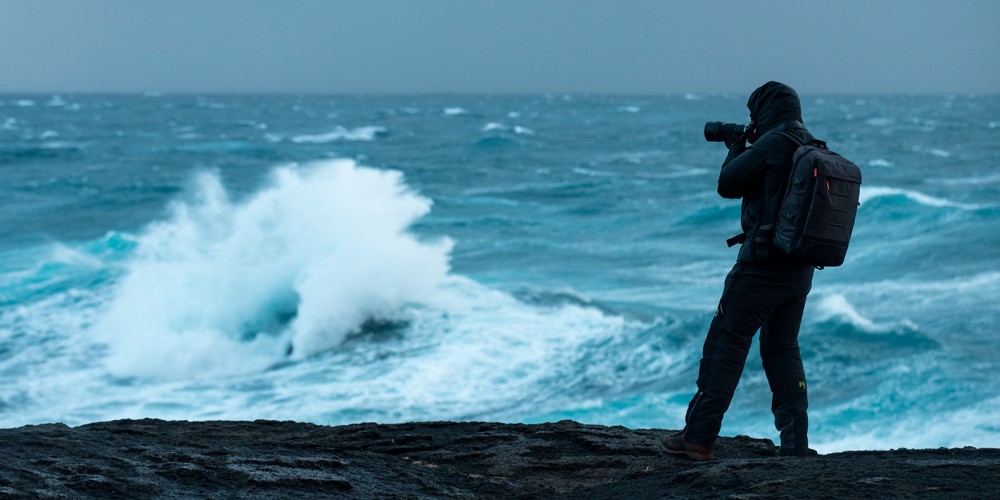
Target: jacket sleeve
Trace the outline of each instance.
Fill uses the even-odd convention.
[[[767,150],[752,146],[746,149],[737,146],[732,149],[722,165],[718,183],[718,194],[725,198],[735,199],[743,197],[745,193],[758,189],[768,156]]]

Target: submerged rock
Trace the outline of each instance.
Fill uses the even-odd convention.
[[[846,452],[811,458],[777,458],[771,441],[742,436],[718,440],[715,461],[698,463],[667,455],[659,447],[658,438],[669,431],[586,425],[570,421],[532,425],[467,422],[434,422],[383,425],[368,423],[330,427],[296,422],[191,422],[144,419],[103,422],[71,428],[58,423],[0,430],[0,496],[187,497],[311,497],[411,497],[513,498],[522,497],[608,498],[703,497],[730,498],[823,498],[912,496],[995,497],[1000,491],[1000,449],[955,449]]]

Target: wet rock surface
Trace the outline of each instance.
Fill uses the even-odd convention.
[[[774,456],[771,441],[746,437],[722,438],[716,445],[716,461],[699,463],[668,455],[659,447],[658,439],[669,431],[588,425],[567,421],[535,425],[461,422],[437,422],[383,425],[369,423],[330,427],[296,422],[188,422],[145,419],[97,423],[71,428],[57,423],[0,430],[0,496],[45,497],[212,498],[253,497],[282,498],[429,497],[482,498],[786,498],[907,497],[996,498],[1000,495],[1000,450],[975,448],[849,452],[810,458],[781,458]]]

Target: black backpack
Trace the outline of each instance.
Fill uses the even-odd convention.
[[[862,175],[859,167],[847,159],[828,149],[824,141],[814,140],[804,143],[792,134],[776,132],[799,145],[793,155],[793,165],[772,238],[772,245],[780,251],[801,262],[821,268],[841,265],[844,261],[853,229],[859,202]]]

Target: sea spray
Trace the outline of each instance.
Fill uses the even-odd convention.
[[[104,318],[94,330],[109,346],[108,366],[115,375],[169,378],[218,373],[242,373],[260,370],[288,355],[299,359],[335,346],[369,318],[392,317],[406,304],[431,296],[448,271],[451,242],[446,239],[431,242],[421,241],[407,230],[412,223],[429,212],[432,203],[404,186],[401,173],[361,167],[351,160],[333,160],[300,167],[293,165],[274,170],[269,185],[242,202],[231,201],[217,174],[199,174],[191,200],[174,202],[168,219],[151,224],[138,239],[137,247]]]

